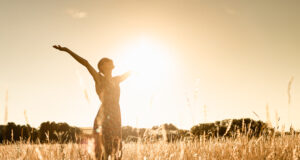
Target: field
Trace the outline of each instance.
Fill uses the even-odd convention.
[[[136,142],[138,143],[126,143],[123,147],[123,160],[173,160],[216,159],[235,159],[239,160],[242,159],[246,160],[255,159],[294,159],[292,160],[300,159],[300,135],[296,136],[266,137],[264,137],[249,139],[246,137],[241,137],[233,139],[231,138],[226,139],[224,138],[200,139],[193,141],[184,141],[169,143],[163,142],[147,143]],[[7,159],[11,160],[20,159],[36,160],[47,159],[93,159],[93,150],[91,141],[87,144],[32,144],[22,143],[3,145],[0,146],[0,159]]]

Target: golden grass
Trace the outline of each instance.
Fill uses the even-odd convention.
[[[300,158],[300,136],[283,136],[281,137],[272,137],[248,139],[247,137],[240,137],[235,139],[215,138],[208,140],[200,139],[196,141],[183,141],[171,143],[162,142],[150,143],[128,143],[123,146],[123,160],[160,160],[191,160],[198,159],[196,160],[205,159],[242,159],[246,160],[257,159],[293,159],[295,160]],[[28,159],[32,160],[45,159],[93,159],[93,155],[91,146],[87,144],[35,144],[17,143],[19,144],[0,145],[0,159]]]

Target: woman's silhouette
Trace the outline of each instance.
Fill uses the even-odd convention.
[[[121,116],[119,102],[120,93],[120,89],[119,84],[131,74],[128,72],[120,76],[112,77],[112,70],[114,69],[114,65],[112,60],[107,58],[103,58],[99,61],[98,65],[99,73],[90,65],[88,61],[79,56],[66,47],[62,47],[59,45],[54,45],[53,47],[61,51],[64,51],[70,54],[73,58],[86,67],[92,76],[95,82],[95,87],[99,98],[102,103],[95,119],[94,124],[93,131],[95,143],[95,154],[97,159],[102,160],[102,159],[107,160],[110,155],[112,159],[121,159],[122,155],[122,143]]]

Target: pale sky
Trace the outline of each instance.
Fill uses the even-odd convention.
[[[266,121],[266,107],[268,103],[271,121],[275,124],[275,111],[279,114],[281,124],[288,124],[288,96],[287,91],[289,79],[293,76],[294,80],[291,87],[291,111],[290,118],[295,128],[300,129],[300,80],[300,1],[287,1],[267,0],[261,1],[229,0],[225,1],[207,0],[164,0],[160,1],[148,0],[131,1],[103,0],[92,1],[74,0],[43,0],[0,0],[0,124],[4,124],[5,91],[9,92],[8,109],[8,120],[20,124],[25,124],[24,109],[27,113],[29,124],[36,127],[42,122],[47,121],[65,122],[77,126],[91,127],[100,105],[94,86],[94,82],[86,69],[65,53],[55,50],[51,46],[57,44],[69,47],[96,67],[99,60],[103,57],[112,58],[116,66],[114,76],[130,69],[137,73],[121,84],[121,100],[122,124],[140,127],[150,127],[164,123],[172,123],[179,127],[188,129],[197,123],[233,118],[249,117]],[[87,91],[89,99],[85,98],[84,90]],[[253,112],[257,113],[259,117],[255,116]]]

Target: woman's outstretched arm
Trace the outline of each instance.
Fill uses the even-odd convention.
[[[97,82],[99,79],[100,78],[99,75],[95,69],[91,66],[87,60],[81,57],[66,47],[62,47],[59,45],[55,45],[53,46],[56,50],[57,49],[61,51],[64,51],[68,53],[77,61],[81,64],[85,66],[88,70],[92,76],[95,81]]]
[[[118,78],[119,83],[127,79],[131,74],[130,70],[129,72],[127,72],[119,76],[116,76],[117,80]]]

